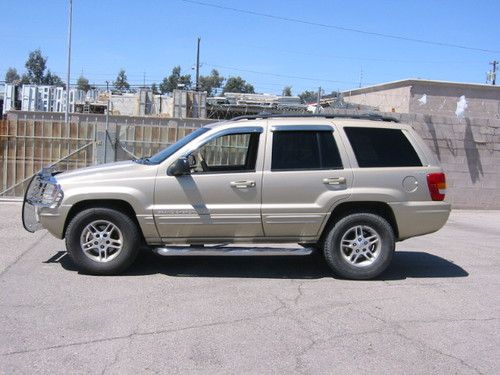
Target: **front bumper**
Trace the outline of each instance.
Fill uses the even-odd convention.
[[[41,215],[45,215],[48,213],[51,215],[57,215],[57,209],[61,203],[64,195],[60,186],[54,176],[55,174],[49,169],[43,169],[40,173],[36,174],[31,180],[26,190],[23,201],[22,218],[23,227],[28,231],[32,233],[43,228],[41,221]]]

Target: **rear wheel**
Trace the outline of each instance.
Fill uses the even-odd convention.
[[[111,275],[122,272],[131,265],[136,258],[141,246],[141,239],[139,231],[134,221],[124,213],[108,208],[91,208],[80,212],[72,219],[66,230],[66,246],[69,254],[79,270],[90,274]]]
[[[376,277],[386,269],[390,264],[395,247],[395,243],[394,234],[392,228],[388,222],[380,216],[369,213],[355,213],[347,216],[338,221],[330,230],[325,239],[323,249],[326,261],[335,273],[340,276],[351,279],[370,279]]]

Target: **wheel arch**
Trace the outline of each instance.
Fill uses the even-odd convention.
[[[399,231],[393,210],[387,203],[375,201],[353,201],[349,202],[344,202],[334,207],[327,222],[322,229],[321,239],[323,240],[325,235],[330,227],[345,216],[356,213],[371,213],[382,217],[389,223],[394,233],[395,238],[399,239]]]
[[[118,199],[94,199],[90,200],[83,200],[73,204],[67,215],[64,225],[62,236],[63,239],[66,235],[66,230],[68,226],[71,221],[76,215],[84,210],[94,208],[106,208],[115,210],[120,212],[126,215],[133,220],[137,227],[141,236],[143,243],[144,241],[144,237],[142,229],[137,219],[136,213],[132,206],[127,201]]]

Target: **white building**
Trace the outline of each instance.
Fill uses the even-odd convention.
[[[12,84],[5,84],[4,86],[3,109],[2,113],[6,114],[5,113],[10,110],[16,109],[15,105],[16,103],[17,97],[16,92],[17,94],[17,86]]]
[[[69,112],[74,113],[76,108],[80,112],[86,108],[90,109],[93,103],[101,108],[108,105],[108,94],[109,94],[109,106],[110,114],[129,116],[156,116],[190,118],[206,118],[206,92],[198,92],[186,90],[176,90],[172,93],[164,95],[154,95],[152,91],[147,89],[142,89],[135,93],[112,94],[94,89],[85,92],[73,87],[69,92]],[[3,113],[13,110],[51,112],[57,112],[61,113],[66,111],[66,91],[64,87],[45,85],[24,85],[20,86],[10,85],[5,85]]]
[[[21,93],[21,110],[26,111],[60,112],[66,112],[66,90],[62,87],[46,85],[23,85]],[[74,88],[69,90],[69,111],[74,113],[74,107],[75,103],[85,101],[85,93],[81,90]]]

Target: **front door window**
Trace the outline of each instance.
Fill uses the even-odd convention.
[[[225,173],[251,171],[255,171],[255,167],[259,137],[260,133],[240,133],[221,136],[211,140],[190,154],[189,158],[192,169],[192,173]]]

